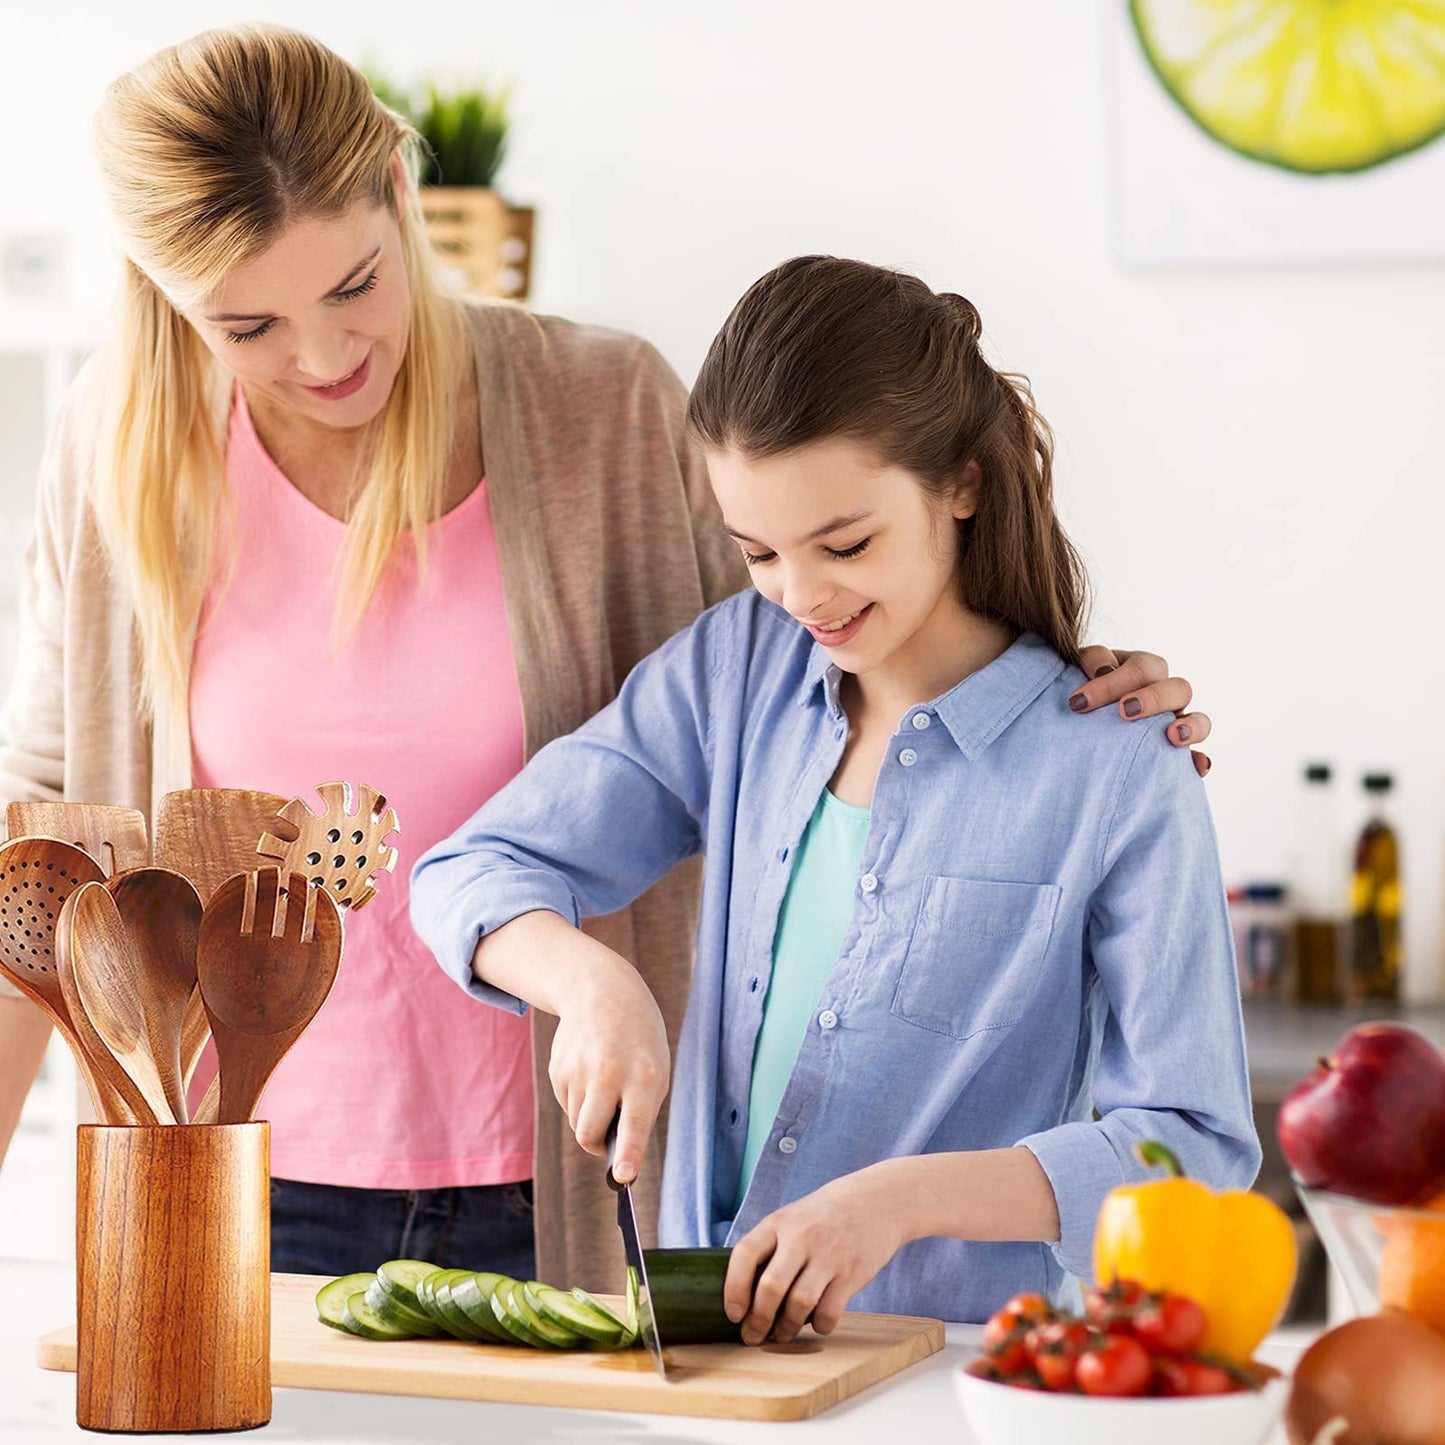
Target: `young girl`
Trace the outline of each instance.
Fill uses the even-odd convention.
[[[711,347],[689,403],[724,519],[756,588],[719,604],[637,666],[610,707],[554,743],[413,874],[413,920],[449,973],[475,996],[520,1011],[524,1000],[559,1016],[550,1079],[582,1147],[596,1154],[620,1105],[617,1176],[633,1174],[669,1084],[669,1041],[645,983],[625,960],[577,930],[581,918],[619,909],[688,855],[707,856],[693,989],[677,1048],[659,1235],[664,1246],[735,1245],[726,1298],[748,1341],[833,1328],[845,1307],[979,1321],[1017,1290],[1061,1293],[1066,1275],[1089,1276],[1094,1221],[1106,1191],[1141,1174],[1131,1147],[1146,1137],[1166,1141],[1189,1173],[1216,1186],[1247,1186],[1259,1165],[1223,890],[1203,788],[1185,756],[1161,743],[1164,721],[1130,729],[1116,714],[1074,718],[1084,576],[1051,506],[1051,439],[1024,383],[988,365],[974,306],[903,274],[815,256],[786,263],[750,288]]]

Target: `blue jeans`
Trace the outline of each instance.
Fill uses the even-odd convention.
[[[442,1267],[489,1271],[525,1280],[536,1277],[531,1181],[492,1185],[405,1191],[334,1186],[275,1179],[271,1181],[271,1266],[274,1271],[336,1276],[373,1269],[392,1258],[421,1259]]]

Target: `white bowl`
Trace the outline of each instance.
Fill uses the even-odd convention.
[[[1271,1378],[1262,1389],[1218,1396],[1182,1398],[1110,1398],[1030,1390],[971,1376],[960,1367],[952,1372],[956,1389],[975,1445],[1162,1445],[1262,1445],[1283,1409],[1290,1383],[1284,1378]]]

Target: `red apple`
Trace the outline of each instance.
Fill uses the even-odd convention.
[[[1287,1162],[1306,1186],[1388,1204],[1411,1204],[1445,1186],[1445,1054],[1421,1034],[1405,1026],[1382,1022],[1362,1024],[1346,1033],[1330,1056],[1288,1092],[1278,1111],[1278,1137]]]

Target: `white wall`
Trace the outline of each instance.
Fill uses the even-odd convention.
[[[503,188],[541,207],[536,306],[645,333],[690,377],[733,300],[765,268],[793,253],[820,249],[908,267],[979,304],[996,357],[1029,373],[1059,436],[1061,505],[1098,581],[1095,637],[1160,650],[1191,677],[1218,724],[1209,789],[1231,878],[1279,874],[1299,763],[1329,757],[1348,772],[1389,766],[1400,776],[1409,868],[1410,989],[1418,995],[1440,991],[1445,803],[1436,591],[1442,518],[1439,475],[1445,440],[1440,337],[1445,331],[1445,266],[1235,270],[1164,275],[1121,272],[1109,251],[1105,17],[1088,0],[835,0],[831,3],[531,0],[522,4],[303,0],[242,10],[205,0],[148,0],[145,5],[6,6],[0,49],[10,60],[0,102],[6,156],[0,226],[62,225],[74,232],[79,299],[96,303],[106,290],[104,227],[88,163],[87,119],[107,78],[154,49],[205,25],[258,14],[305,26],[354,59],[374,56],[398,73],[429,69],[516,79],[515,138]]]

